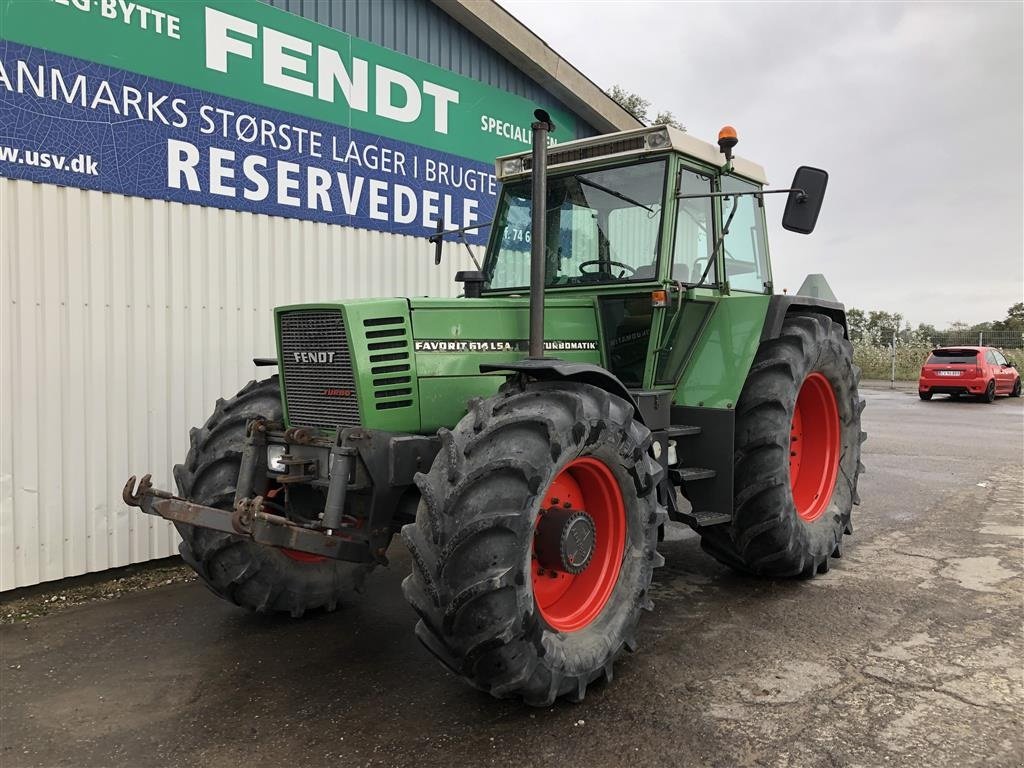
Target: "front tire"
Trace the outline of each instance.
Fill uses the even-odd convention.
[[[475,687],[500,698],[520,697],[529,705],[546,706],[562,695],[581,701],[590,683],[612,677],[612,665],[623,649],[633,651],[641,609],[652,607],[647,594],[654,567],[664,562],[656,550],[658,529],[668,516],[656,500],[661,468],[649,455],[650,431],[634,419],[633,408],[620,398],[587,384],[507,384],[498,395],[475,403],[453,431],[441,430],[443,447],[429,472],[416,477],[422,496],[415,521],[402,531],[415,567],[403,584],[404,593],[418,614],[417,636],[446,666]],[[558,535],[581,512],[590,517],[595,534],[589,552],[559,550]]]
[[[179,549],[181,555],[214,594],[237,605],[260,613],[285,612],[296,618],[314,609],[334,610],[340,601],[359,590],[372,565],[356,564],[297,553],[259,544],[248,538],[181,523],[174,523],[182,539]],[[257,417],[279,422],[282,415],[278,376],[251,382],[232,399],[218,401],[213,413],[202,427],[191,430],[189,451],[184,463],[173,468],[180,496],[200,504],[228,510],[232,509],[248,421]]]
[[[1022,389],[1021,378],[1018,376],[1010,393],[1010,397],[1019,398],[1021,394]]]
[[[843,534],[852,533],[851,507],[859,502],[856,483],[862,470],[861,445],[867,434],[861,431],[861,414],[865,404],[858,394],[860,371],[852,362],[852,347],[844,337],[843,327],[822,314],[787,316],[779,337],[761,343],[736,406],[734,498],[733,521],[701,531],[703,547],[724,564],[753,575],[776,578],[812,575],[828,571],[830,557],[841,557]]]

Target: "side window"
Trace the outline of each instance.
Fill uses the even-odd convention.
[[[990,349],[986,351],[986,358],[988,363],[994,365],[998,364],[993,350]]]
[[[495,262],[490,281],[493,286],[498,287],[524,285],[529,285],[531,242],[531,205],[529,200],[517,197],[511,199],[503,221],[497,222],[501,236],[499,245],[500,251],[507,256]]]
[[[765,284],[770,280],[767,263],[767,254],[763,210],[756,197],[750,195],[736,198],[722,197],[722,211],[723,223],[727,220],[735,202],[736,209],[729,227],[729,233],[724,240],[724,263],[726,275],[731,290],[765,293],[769,291]],[[758,191],[759,187],[731,176],[726,176],[721,181],[722,192],[749,192]]]
[[[1001,366],[1007,364],[1006,358],[997,350],[993,350],[993,352],[996,364]]]
[[[713,239],[712,198],[679,199],[673,250],[671,278],[677,282],[697,284],[708,265]],[[681,190],[683,194],[706,194],[711,192],[711,178],[683,168],[681,176]],[[717,282],[716,267],[712,264],[704,283],[712,284]]]

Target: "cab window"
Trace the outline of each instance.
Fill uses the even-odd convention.
[[[697,284],[707,268],[707,276],[704,280],[705,285],[717,283],[717,273],[714,263],[708,268],[713,238],[712,197],[680,199],[677,213],[671,275],[671,280],[687,284]],[[711,192],[711,178],[697,173],[682,169],[680,188],[682,194],[707,194]]]
[[[763,293],[771,292],[768,286],[770,279],[767,264],[767,254],[763,210],[757,197],[752,194],[739,197],[723,197],[721,202],[723,222],[727,220],[735,202],[736,209],[729,227],[729,231],[724,240],[724,267],[730,290]],[[721,181],[721,191],[725,193],[735,192],[756,192],[761,188],[732,176],[724,176]]]
[[[549,176],[547,187],[545,247],[546,287],[566,287],[648,280],[656,278],[667,160],[658,159],[637,163]],[[529,178],[504,185],[496,217],[495,235],[483,266],[490,290],[520,289],[529,286],[531,245],[529,236],[532,187]]]

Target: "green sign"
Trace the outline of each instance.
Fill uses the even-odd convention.
[[[554,141],[569,141],[576,135],[574,118],[549,104],[540,105],[253,0],[44,0],[0,0],[0,38],[87,60],[209,92],[482,161],[529,147],[532,112],[538,105],[547,108],[557,126]]]

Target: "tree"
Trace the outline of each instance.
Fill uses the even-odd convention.
[[[1007,309],[1007,316],[1004,322],[1007,323],[1016,323],[1024,326],[1024,302],[1018,302]]]
[[[894,333],[898,332],[902,324],[903,318],[900,313],[891,313],[883,311],[869,311],[865,331],[868,342],[877,345],[887,345],[891,343]]]
[[[919,323],[914,334],[916,341],[924,345],[928,345],[936,343],[939,336],[939,331],[932,324]]]
[[[866,314],[863,310],[851,307],[847,312],[847,322],[850,340],[852,342],[862,341],[866,333],[866,323],[867,321]]]
[[[648,119],[648,110],[650,106],[650,101],[635,93],[628,91],[615,83],[606,93],[624,109],[629,112],[640,122],[646,123]]]
[[[1024,302],[1018,302],[1010,307],[1007,311],[1007,315],[1004,320],[996,321],[991,324],[992,330],[1015,332],[1024,334]]]
[[[638,94],[627,90],[616,83],[605,93],[642,123],[657,125],[669,125],[679,129],[685,131],[684,125],[679,122],[671,111],[667,110],[659,111],[652,123],[649,118],[650,101]]]
[[[679,122],[671,111],[666,110],[659,112],[653,123],[655,125],[669,125],[685,132],[685,126]]]

